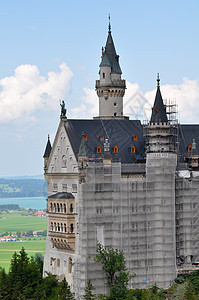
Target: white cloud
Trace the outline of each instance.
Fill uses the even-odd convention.
[[[41,76],[38,67],[34,65],[20,65],[15,69],[14,76],[6,77],[0,80],[0,123],[9,122],[17,119],[23,116],[23,117],[28,118],[34,120],[34,116],[31,115],[38,109],[51,108],[56,109],[59,99],[64,98],[70,90],[70,81],[73,75],[73,74],[69,67],[65,63],[61,63],[59,67],[61,72],[48,72],[47,77]]]
[[[175,101],[178,106],[178,110],[180,117],[180,121],[186,123],[199,123],[199,87],[198,80],[191,80],[187,78],[183,78],[182,83],[178,85],[165,85],[161,86],[161,91],[163,99],[171,100]],[[130,116],[133,119],[137,119],[146,120],[150,118],[151,112],[151,108],[154,102],[156,91],[156,89],[149,91],[144,94],[140,89],[138,84],[136,83],[133,84],[127,81],[126,82],[127,87],[124,98],[124,115]],[[98,98],[94,89],[90,89],[84,88],[84,92],[85,94],[82,98],[82,102],[79,107],[76,107],[70,111],[70,117],[77,118],[91,118],[94,116],[98,115]]]

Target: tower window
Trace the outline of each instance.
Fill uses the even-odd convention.
[[[73,224],[70,224],[70,233],[73,233],[74,227],[73,229]]]
[[[118,114],[115,112],[114,115],[115,116]]]
[[[99,144],[97,148],[97,153],[101,154],[101,146]]]
[[[131,153],[135,153],[135,147],[134,144],[131,148]]]
[[[102,77],[105,78],[105,73],[102,73]]]
[[[118,146],[116,144],[114,147],[114,154],[117,154],[118,152]]]
[[[114,104],[115,108],[117,105],[116,101]]]

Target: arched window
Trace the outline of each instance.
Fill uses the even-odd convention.
[[[73,204],[71,202],[70,207],[70,213],[73,213]]]
[[[66,213],[66,204],[64,204],[64,213]]]
[[[60,211],[62,214],[63,211],[62,202],[60,205]]]
[[[60,231],[60,226],[59,222],[57,227],[58,231]]]
[[[61,232],[63,232],[63,224],[61,222]]]
[[[105,78],[105,73],[102,73],[102,77]]]
[[[67,231],[67,227],[65,223],[64,224],[64,230],[65,234]]]
[[[134,141],[137,141],[138,137],[137,139],[137,135],[134,135],[133,138]]]
[[[54,224],[54,231],[57,231],[57,227],[55,221]]]
[[[54,212],[56,212],[56,203],[54,203]]]
[[[68,273],[71,273],[72,271],[72,259],[73,258],[69,257],[68,266]]]
[[[192,148],[192,147],[191,143],[188,148],[188,152],[191,152]]]
[[[101,154],[101,146],[99,144],[97,148],[97,153]]]
[[[54,204],[50,203],[50,210],[52,213],[53,209],[53,205]]]
[[[114,147],[114,154],[117,154],[118,152],[118,146],[116,144]]]
[[[73,233],[74,227],[73,229],[73,224],[71,222],[70,227],[70,233]]]
[[[57,205],[57,211],[60,212],[60,208],[58,202]]]
[[[134,144],[131,148],[131,153],[135,153],[135,147]]]
[[[53,222],[51,222],[51,231],[53,231]]]

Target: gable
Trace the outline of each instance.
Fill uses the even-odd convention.
[[[60,122],[55,138],[50,155],[49,160],[48,169],[48,173],[70,173],[77,172],[78,168],[77,161],[72,148],[71,143],[68,137],[67,133],[65,129],[64,122],[60,121]]]

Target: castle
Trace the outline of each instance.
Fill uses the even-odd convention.
[[[92,259],[96,254],[96,246],[98,241],[104,245],[123,250],[128,270],[136,275],[129,283],[130,288],[147,288],[156,283],[158,287],[167,288],[172,284],[180,269],[185,268],[193,269],[193,265],[199,263],[199,175],[198,171],[199,163],[199,125],[179,125],[170,118],[171,111],[163,102],[160,87],[160,79],[157,77],[157,90],[151,115],[150,121],[144,125],[138,120],[131,120],[123,114],[123,97],[125,93],[126,83],[121,77],[122,73],[112,37],[110,23],[106,45],[102,52],[100,67],[100,79],[96,81],[96,91],[99,98],[99,116],[89,120],[67,119],[66,110],[63,102],[58,130],[52,148],[49,137],[44,154],[44,168],[45,178],[48,184],[47,210],[48,214],[48,233],[44,263],[44,272],[50,272],[57,275],[61,280],[65,276],[75,294],[77,299],[82,299],[87,281],[91,279],[97,294],[106,292],[104,273],[101,267]]]

